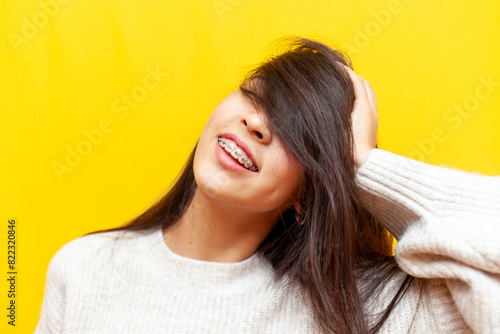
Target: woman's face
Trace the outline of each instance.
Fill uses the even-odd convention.
[[[297,197],[304,174],[303,168],[294,157],[288,157],[279,138],[267,128],[263,120],[246,97],[238,89],[222,100],[214,110],[208,120],[199,140],[194,159],[194,174],[198,186],[197,191],[201,191],[207,197],[221,202],[226,206],[249,213],[261,213],[282,212],[292,205]]]

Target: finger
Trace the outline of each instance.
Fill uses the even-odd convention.
[[[362,78],[353,71],[348,67],[343,64],[339,63],[349,75],[353,85],[355,97],[358,103],[369,103],[369,99],[364,81],[364,79]]]
[[[375,93],[371,85],[367,80],[363,79],[364,84],[367,92],[367,96],[370,103],[370,104],[376,113],[377,107],[377,102]]]

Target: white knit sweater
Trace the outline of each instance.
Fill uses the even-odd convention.
[[[239,263],[216,263],[185,258],[172,252],[163,241],[161,227],[142,232],[113,232],[80,237],[66,244],[54,256],[49,265],[40,320],[34,333],[136,333],[274,333],[313,333],[317,330],[297,288],[284,289],[272,279],[273,270],[269,262],[258,253]],[[381,333],[500,333],[500,178],[482,176],[424,164],[375,148],[358,171],[356,181],[362,202],[398,240],[396,258],[402,270],[416,277],[429,278],[429,285],[420,293],[423,279],[416,279],[403,299],[383,326]],[[373,310],[380,310],[392,297],[401,282],[395,278],[385,289],[381,297],[366,306]]]

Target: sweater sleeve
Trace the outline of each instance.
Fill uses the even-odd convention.
[[[443,279],[460,314],[473,331],[477,333],[499,333],[500,321],[500,177],[485,176],[441,167],[433,166],[378,149],[373,149],[365,162],[358,170],[356,177],[358,193],[361,204],[373,214],[395,237],[398,241],[395,251],[396,260],[402,269],[412,276],[431,279]]]
[[[34,333],[37,334],[51,334],[62,333],[62,326],[65,309],[65,286],[64,269],[61,251],[58,251],[51,260],[48,267],[40,318]]]

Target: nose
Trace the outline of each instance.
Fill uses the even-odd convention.
[[[257,113],[246,113],[241,118],[241,123],[246,129],[255,139],[261,143],[266,144],[270,142],[272,138],[272,135],[264,121],[261,116]]]

